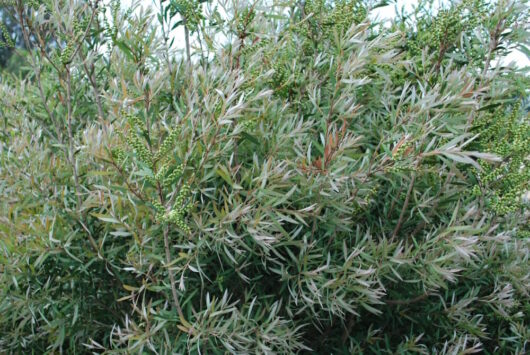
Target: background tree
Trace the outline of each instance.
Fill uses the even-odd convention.
[[[528,91],[526,71],[496,63],[512,48],[526,48],[528,36],[528,8],[525,1],[453,1],[436,10],[430,1],[421,1],[417,8],[387,24],[373,22],[369,16],[377,2],[351,0],[280,3],[227,1],[205,2],[160,1],[155,8],[122,8],[120,1],[12,1],[2,8],[18,23],[26,49],[27,73],[1,75],[0,94],[3,130],[0,143],[0,352],[212,353],[525,353],[528,349],[529,269],[528,193],[530,126],[524,104]],[[182,56],[173,44],[171,30],[181,24],[187,33]]]

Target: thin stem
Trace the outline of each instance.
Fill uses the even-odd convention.
[[[173,300],[175,304],[176,309],[181,320],[185,318],[181,307],[176,288],[176,283],[175,276],[173,270],[169,267],[167,267],[168,272],[170,280]],[[168,226],[166,225],[163,232],[166,263],[168,265],[170,264],[171,260],[170,248],[169,241],[169,233]]]
[[[170,57],[168,41],[169,39],[169,34],[171,30],[170,26],[171,26],[170,22],[165,21],[165,19],[162,15],[163,20],[163,22],[161,25],[162,32],[164,43],[165,57],[168,68],[170,79],[171,92],[175,91],[174,90],[174,77],[173,66],[172,66]],[[168,28],[167,32],[164,25],[167,22]],[[163,15],[161,8],[161,16],[162,14]]]
[[[505,19],[503,18],[501,19],[500,19],[496,26],[495,30],[490,35],[490,42],[487,56],[482,74],[481,80],[481,84],[485,79],[485,77],[489,68],[493,55],[493,53],[498,45],[499,43],[499,39],[501,34],[504,29],[504,25]]]
[[[96,104],[98,112],[98,116],[102,119],[104,117],[104,113],[102,104],[99,90],[94,73],[94,66],[95,65],[91,64],[91,71],[88,67],[86,61],[87,59],[81,51],[79,51],[79,55],[82,61],[83,68],[89,80],[91,86],[94,93]],[[106,125],[103,125],[104,129],[107,129]]]
[[[82,201],[80,194],[80,187],[76,160],[74,156],[74,141],[72,123],[73,117],[71,99],[71,77],[70,68],[66,66],[66,87],[67,119],[68,145],[68,157],[73,170],[76,197],[77,201],[77,210],[79,213],[81,206]]]
[[[129,183],[128,179],[123,170],[114,160],[111,155],[111,159],[110,162],[116,169],[124,180],[126,185],[127,185],[128,190],[134,194],[138,199],[146,203],[147,199],[145,196],[144,197],[140,191]]]
[[[392,234],[392,239],[394,239],[398,233],[400,229],[403,222],[406,210],[407,210],[410,199],[413,189],[415,182],[415,181],[417,174],[414,172],[411,179],[408,189],[405,201],[403,206],[399,217],[398,222]],[[416,171],[417,168],[419,164],[417,163],[414,170]]]
[[[181,320],[185,319],[180,303],[177,292],[176,287],[176,282],[174,273],[172,269],[168,265],[167,267],[170,280],[172,295],[175,307]],[[163,232],[164,244],[166,264],[167,265],[171,264],[171,256],[169,240],[169,228],[167,224],[164,227]],[[160,203],[164,206],[165,200],[161,186],[158,182],[157,186],[159,198]]]
[[[187,59],[188,69],[191,70],[191,58],[190,41],[190,37],[189,30],[187,26],[187,21],[188,20],[184,19],[184,25],[185,39],[186,53]]]

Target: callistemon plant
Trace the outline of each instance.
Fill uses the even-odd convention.
[[[115,0],[0,1],[0,64],[0,141],[0,353],[282,354],[301,353],[330,354],[526,354],[530,348],[529,189],[530,132],[527,67],[509,64],[508,54],[528,55],[528,6],[525,0],[419,1],[414,8],[396,8],[396,17],[384,21],[376,14],[392,5],[374,0],[313,0],[288,2],[173,0],[122,2]]]

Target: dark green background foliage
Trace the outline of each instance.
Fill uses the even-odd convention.
[[[0,9],[3,26],[0,83],[0,353],[175,353],[466,354],[470,353],[523,354],[529,351],[530,279],[529,266],[530,131],[527,70],[505,65],[499,60],[515,49],[528,53],[528,9],[526,1],[492,0],[446,1],[440,9],[429,0],[385,23],[370,16],[381,2],[356,0],[256,1],[162,1],[143,9],[125,8],[117,1],[3,0]],[[183,44],[175,42],[174,31],[184,34]]]

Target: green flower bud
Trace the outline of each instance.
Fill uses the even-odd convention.
[[[174,144],[178,137],[180,133],[180,128],[174,128],[176,129],[172,129],[168,135],[164,140],[160,146],[158,151],[155,157],[155,160],[159,160],[165,158],[168,153],[174,146]]]

